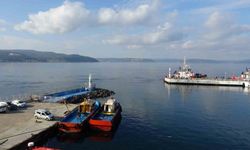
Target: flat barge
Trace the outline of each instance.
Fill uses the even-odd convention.
[[[228,79],[197,79],[193,78],[187,79],[178,79],[165,77],[164,80],[166,83],[170,84],[174,84],[191,85],[200,85],[217,86],[232,86],[245,87],[249,87],[250,83],[249,81],[232,80]]]
[[[198,73],[193,73],[191,69],[186,63],[185,59],[184,57],[184,62],[182,66],[178,68],[180,69],[176,71],[175,71],[173,75],[171,73],[171,68],[169,68],[169,73],[166,77],[165,75],[164,82],[166,82],[168,84],[173,84],[192,85],[199,85],[218,86],[236,86],[245,88],[250,88],[250,69],[247,68],[245,72],[241,72],[243,73],[238,77],[234,76],[230,78],[207,78],[207,75]]]

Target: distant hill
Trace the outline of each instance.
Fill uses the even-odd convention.
[[[183,62],[183,59],[177,59],[173,58],[165,59],[161,59],[139,58],[96,58],[101,62],[160,62],[177,63]],[[248,60],[220,60],[206,59],[190,58],[192,59],[187,59],[187,62],[190,63],[250,63],[250,59]]]
[[[155,62],[151,59],[141,58],[98,58],[97,57],[98,61],[103,62]]]
[[[0,50],[0,62],[99,62],[95,58],[84,56],[72,54],[72,55],[63,54],[59,53],[49,52],[44,52],[32,50]]]

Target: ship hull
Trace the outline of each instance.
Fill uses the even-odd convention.
[[[226,79],[228,80],[220,79],[206,79],[208,78],[202,79],[197,78],[191,79],[181,79],[171,78],[165,77],[163,81],[169,84],[174,84],[191,85],[200,85],[217,86],[232,86],[245,87],[249,87],[249,81],[236,80],[232,80]]]
[[[81,112],[79,107],[77,107],[66,116],[59,122],[58,123],[58,127],[59,131],[61,131],[65,133],[77,133],[82,132],[87,128],[89,119],[97,112],[99,111],[101,107],[100,106],[100,102],[96,102],[95,104],[96,108],[92,109],[93,110],[89,113],[85,112],[86,113],[79,113]]]
[[[93,116],[89,121],[89,125],[92,130],[104,131],[109,132],[107,131],[112,131],[119,123],[120,118],[121,120],[121,113],[122,109],[120,105],[119,108],[113,115],[108,115],[102,114],[102,112],[100,111]],[[103,118],[111,118],[109,119],[101,119]],[[101,117],[99,116],[102,115]]]

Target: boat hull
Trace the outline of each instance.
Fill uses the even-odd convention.
[[[83,132],[87,125],[86,121],[87,122],[86,120],[85,122],[84,122],[80,124],[72,123],[68,123],[60,122],[58,123],[59,131],[66,133],[78,133]]]
[[[121,105],[117,110],[113,116],[111,120],[105,120],[95,119],[95,115],[89,120],[89,125],[90,129],[100,131],[106,131],[106,132],[114,130],[117,125],[119,124],[119,120],[121,119],[121,110],[122,112]],[[96,115],[97,115],[102,112],[98,112]]]
[[[206,79],[208,78],[202,79],[197,78],[193,79],[181,79],[171,78],[165,77],[164,80],[166,83],[171,84],[175,84],[192,85],[201,85],[218,86],[235,86],[244,87],[248,87],[249,83],[249,81],[237,80],[231,80],[227,79],[229,80],[217,79]]]
[[[99,102],[96,103],[96,108],[89,113],[79,113],[79,107],[76,108],[59,122],[58,123],[58,127],[59,131],[61,131],[65,133],[77,133],[82,132],[87,128],[88,124],[88,123],[90,119],[95,113],[99,111],[101,107]]]

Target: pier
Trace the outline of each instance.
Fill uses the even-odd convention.
[[[27,142],[29,142],[45,134],[48,134],[49,130],[53,130],[52,128],[56,126],[57,121],[58,121],[63,117],[65,112],[73,109],[78,105],[74,104],[67,104],[67,108],[65,104],[55,103],[49,103],[33,102],[29,102],[27,107],[13,111],[12,111],[5,113],[1,113],[0,116],[0,150],[15,149],[25,149],[25,147],[19,147],[22,146],[26,146]],[[56,119],[52,121],[40,120],[35,119],[34,115],[34,111],[37,109],[42,109],[40,108],[47,109],[53,114],[56,116]],[[32,142],[36,142],[38,141],[34,141]]]

